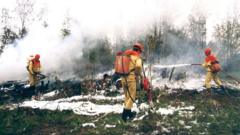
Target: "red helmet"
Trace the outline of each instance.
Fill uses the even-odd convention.
[[[40,59],[40,55],[38,54],[36,54],[35,57],[35,59]]]
[[[211,54],[211,48],[206,48],[205,51],[205,55],[207,56]]]
[[[133,48],[137,48],[140,49],[141,52],[145,51],[144,50],[144,46],[140,43],[139,44],[138,42],[134,44],[133,47]]]

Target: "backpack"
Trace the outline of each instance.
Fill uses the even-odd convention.
[[[120,76],[126,76],[130,74],[130,72],[134,71],[134,69],[130,70],[129,68],[130,64],[132,61],[130,55],[128,55],[123,53],[121,54],[116,55],[115,61],[114,64],[115,74],[119,75]]]
[[[210,56],[206,57],[205,61],[207,62],[210,61],[210,65],[211,64],[209,68],[210,68],[211,72],[216,73],[220,71],[221,71],[221,67],[215,55],[211,54],[213,55],[208,55]]]
[[[27,59],[27,66],[26,67],[29,72],[29,68],[30,62],[32,62],[34,58],[33,54],[32,56],[31,54]]]
[[[214,61],[212,62],[211,63],[211,64],[210,68],[213,73],[217,73],[217,72],[221,71],[221,66],[218,61]]]

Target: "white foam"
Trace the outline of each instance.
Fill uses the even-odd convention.
[[[175,112],[180,111],[191,111],[195,109],[195,107],[193,106],[183,107],[179,107],[175,108],[177,107],[168,106],[167,108],[160,108],[155,112],[160,114],[163,115],[171,115]]]

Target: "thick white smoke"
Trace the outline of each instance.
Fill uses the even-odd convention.
[[[114,43],[117,34],[125,38],[129,38],[136,37],[147,31],[149,27],[151,27],[154,22],[162,20],[166,20],[177,26],[181,26],[186,23],[189,15],[193,12],[201,12],[207,15],[208,23],[207,21],[208,28],[207,32],[212,33],[213,25],[217,23],[216,21],[223,18],[232,13],[228,8],[240,3],[235,0],[215,0],[211,1],[207,0],[187,0],[183,1],[175,0],[98,0],[35,0],[33,15],[34,17],[35,14],[35,20],[27,26],[28,30],[27,36],[23,39],[18,41],[14,44],[6,47],[0,57],[0,81],[22,79],[26,79],[27,75],[26,66],[26,60],[29,55],[39,53],[41,56],[41,60],[43,67],[43,72],[46,73],[55,72],[68,74],[70,77],[72,74],[71,70],[75,63],[74,63],[73,59],[80,59],[85,45],[82,40],[85,35],[98,37],[107,36]],[[62,26],[67,14],[70,19],[70,25],[71,35],[63,39],[61,35]],[[4,7],[13,10],[13,0],[5,0],[0,2],[0,8]],[[41,19],[36,19],[42,9]],[[47,23],[47,27],[42,26],[44,21]],[[18,21],[17,19],[11,21]]]

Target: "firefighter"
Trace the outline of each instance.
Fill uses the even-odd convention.
[[[218,61],[215,55],[211,53],[211,48],[206,48],[205,51],[205,55],[206,55],[204,63],[202,65],[206,70],[207,71],[205,81],[204,87],[205,86],[207,90],[207,93],[209,93],[211,89],[211,82],[213,79],[215,83],[223,90],[224,90],[224,88],[221,81],[218,76],[218,73],[221,69]]]
[[[41,71],[40,55],[38,54],[36,54],[33,59],[29,60],[28,64],[29,64],[27,67],[29,74],[29,82],[31,87],[35,87],[35,84],[36,86],[38,79],[37,81],[38,77],[37,79],[37,73],[38,75]]]
[[[124,91],[125,98],[124,101],[124,108],[122,114],[122,118],[125,123],[127,119],[132,119],[135,117],[136,113],[137,112],[132,112],[132,110],[131,110],[136,97],[137,81],[138,83],[142,76],[141,74],[142,72],[142,64],[141,53],[142,53],[144,49],[143,45],[139,43],[135,43],[133,46],[132,50],[127,50],[123,53],[126,55],[129,55],[131,60],[131,61],[129,64],[129,71],[130,71],[128,75],[124,77],[121,77],[122,84]]]

